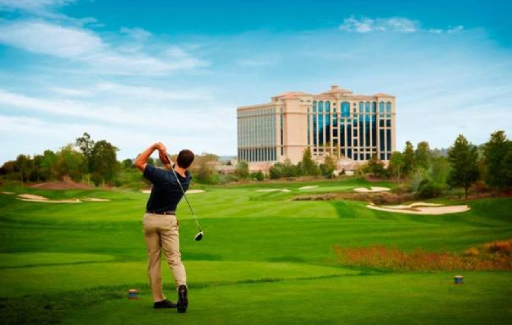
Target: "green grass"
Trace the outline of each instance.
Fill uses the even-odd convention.
[[[141,220],[148,195],[129,190],[111,190],[43,191],[10,185],[0,190],[43,195],[50,198],[94,197],[111,199],[111,202],[87,202],[80,204],[50,204],[23,202],[10,195],[0,195],[0,298],[1,323],[46,323],[59,322],[78,324],[94,321],[98,324],[140,324],[178,321],[183,324],[343,324],[502,324],[512,316],[512,311],[507,304],[512,288],[512,275],[507,272],[466,272],[466,285],[453,286],[453,273],[399,273],[340,267],[335,261],[333,246],[352,247],[379,245],[398,248],[407,251],[419,248],[428,251],[446,250],[456,252],[491,241],[512,238],[512,199],[483,199],[470,202],[471,210],[465,213],[440,216],[428,216],[400,214],[367,209],[365,202],[345,201],[292,201],[293,196],[309,193],[349,191],[356,187],[393,186],[388,183],[369,183],[356,177],[339,181],[249,183],[240,185],[201,187],[207,192],[188,196],[201,220],[205,236],[202,242],[193,241],[196,229],[184,202],[179,207],[181,246],[191,291],[191,305],[188,314],[179,315],[172,311],[153,311],[147,283],[146,259]],[[166,293],[174,300],[173,281],[167,265],[162,261]],[[138,302],[124,299],[129,288],[140,289],[142,297]],[[265,188],[287,188],[291,192],[257,192]],[[313,189],[299,190],[302,186],[319,186]]]

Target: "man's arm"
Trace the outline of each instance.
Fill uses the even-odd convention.
[[[147,162],[152,154],[156,149],[157,151],[158,149],[160,158],[164,164],[165,166],[166,162],[167,161],[162,160],[164,156],[166,159],[166,146],[159,142],[154,144],[147,149],[139,155],[136,159],[134,163],[134,166],[138,168],[140,171],[144,172],[145,168],[146,168]]]

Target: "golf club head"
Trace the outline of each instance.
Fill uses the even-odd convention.
[[[203,237],[203,233],[201,230],[194,238],[195,241],[201,241]]]

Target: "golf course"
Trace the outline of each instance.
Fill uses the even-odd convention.
[[[181,202],[178,209],[182,257],[187,271],[190,304],[186,314],[178,314],[175,309],[154,310],[146,270],[146,257],[142,221],[148,194],[133,190],[42,190],[9,183],[0,188],[0,324],[378,324],[507,324],[512,318],[512,272],[504,270],[419,270],[409,271],[345,264],[338,258],[335,248],[360,248],[377,246],[408,252],[417,250],[461,254],[472,247],[512,239],[512,198],[486,198],[455,202],[444,199],[427,200],[432,203],[469,205],[469,211],[440,215],[423,215],[382,211],[367,208],[367,202],[351,200],[293,200],[298,196],[328,193],[353,192],[354,188],[393,187],[392,183],[383,182],[369,183],[360,177],[337,180],[280,182],[257,182],[220,186],[198,186],[188,195],[205,233],[201,242],[193,241],[197,229],[185,202]],[[176,293],[171,271],[163,259],[162,264],[164,291],[169,299],[176,302]],[[18,196],[24,194],[38,195],[57,202],[23,201]],[[138,300],[127,299],[129,289],[138,290]],[[454,285],[455,275],[464,276],[464,285]]]

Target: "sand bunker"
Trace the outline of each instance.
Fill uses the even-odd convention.
[[[189,190],[185,192],[188,194],[195,194],[202,193],[206,192],[204,190],[196,189],[194,190]],[[151,193],[151,189],[146,189],[148,190],[141,190],[141,192],[145,194],[149,194]]]
[[[300,190],[304,190],[311,189],[319,187],[320,186],[304,186],[299,188]]]
[[[49,199],[45,197],[37,195],[31,194],[21,194],[16,197],[20,200],[28,202],[49,203],[71,203],[94,202],[105,202],[110,201],[110,199],[94,198],[69,199]]]
[[[364,193],[372,193],[385,192],[390,191],[390,188],[382,187],[370,187],[370,189],[364,188],[355,188],[354,190],[355,192]]]
[[[106,202],[111,201],[110,199],[94,198],[80,198],[81,201],[92,202]]]
[[[16,193],[12,192],[9,192],[3,191],[5,192],[0,192],[1,194],[8,195],[12,195]]]
[[[407,205],[379,206],[371,204],[366,207],[376,210],[391,212],[412,214],[431,215],[441,215],[455,213],[459,213],[469,211],[470,209],[467,205],[463,205],[445,206],[441,204],[429,203],[421,202],[418,202]]]
[[[20,200],[29,202],[48,203],[82,203],[80,200],[76,199],[63,199],[53,200],[46,198],[42,196],[29,194],[22,194],[17,197]]]
[[[290,192],[290,190],[288,189],[259,189],[261,190],[257,190],[257,192],[276,192],[280,191],[281,192]]]

